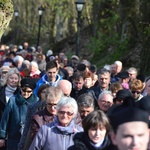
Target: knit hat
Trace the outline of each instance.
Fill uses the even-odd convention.
[[[28,87],[32,89],[33,91],[36,85],[36,80],[35,80],[32,78],[23,78],[21,81],[21,88],[24,87]]]
[[[120,109],[118,109],[114,112],[113,113],[109,118],[114,131],[116,132],[118,127],[120,126],[118,125],[121,125],[125,123],[137,121],[145,122],[148,126],[149,122],[149,114],[146,112],[138,108],[134,107],[121,107],[120,105]]]
[[[114,100],[116,101],[118,99],[124,100],[125,99],[128,97],[132,97],[132,95],[130,91],[125,89],[121,89],[123,90],[119,90],[116,95],[116,98]]]

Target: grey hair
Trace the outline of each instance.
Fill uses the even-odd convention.
[[[24,60],[24,58],[22,56],[18,55],[14,57],[13,61],[15,62],[19,61],[23,62]]]
[[[56,109],[57,111],[63,106],[71,106],[74,113],[74,118],[76,116],[78,112],[78,108],[77,103],[75,99],[70,97],[64,97],[66,96],[62,97],[61,98],[57,105]]]
[[[77,100],[78,107],[93,107],[94,109],[94,99],[90,94],[86,93],[85,93],[81,95],[80,95]]]
[[[18,84],[19,87],[20,85],[21,77],[20,73],[17,68],[13,68],[9,69],[9,70],[6,75],[6,76],[1,84],[3,86],[7,85],[7,83],[9,76],[13,74],[17,74],[19,79]]]
[[[32,65],[36,67],[38,71],[38,68],[39,70],[37,62],[33,61],[30,63],[30,67]]]
[[[113,63],[119,66],[122,66],[122,62],[120,61],[116,61]]]
[[[101,75],[105,74],[109,74],[110,76],[110,70],[108,70],[104,68],[102,69],[98,72],[98,77]]]
[[[59,99],[60,101],[60,99],[63,95],[63,94],[62,90],[58,87],[56,87],[50,86],[52,87],[48,87],[46,90],[45,95],[45,99],[49,98],[51,100],[55,100]]]
[[[106,90],[101,93],[100,94],[98,98],[99,101],[101,99],[103,95],[110,95],[113,101],[113,99],[112,92],[107,90]]]
[[[138,74],[138,70],[134,67],[132,67],[128,69],[129,74],[131,72],[135,72],[133,73]]]

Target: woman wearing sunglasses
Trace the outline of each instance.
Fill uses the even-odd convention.
[[[129,85],[130,90],[134,99],[135,99],[135,102],[139,101],[142,97],[143,97],[141,93],[142,93],[143,89],[143,87],[144,87],[142,82],[139,80],[136,79],[132,81]]]
[[[17,150],[18,148],[18,144],[20,140],[21,136],[23,132],[26,115],[28,106],[32,104],[34,102],[38,100],[38,99],[33,93],[35,86],[34,80],[30,78],[26,78],[21,80],[21,92],[11,97],[8,102],[5,109],[1,120],[0,127],[0,147],[4,146],[5,144],[5,140],[7,137],[7,150]]]
[[[78,107],[76,102],[73,98],[69,97],[62,97],[58,103],[56,107],[57,113],[57,117],[54,118],[54,122],[50,123],[51,124],[44,125],[40,128],[33,141],[31,145],[29,150],[49,150],[47,149],[56,150],[66,150],[71,146],[73,145],[73,136],[76,135],[74,134],[83,130],[82,127],[79,126],[74,123],[74,118],[77,114],[78,110]]]

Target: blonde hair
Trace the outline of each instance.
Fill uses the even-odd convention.
[[[7,85],[7,83],[9,76],[13,74],[17,74],[18,76],[19,81],[18,82],[18,86],[20,86],[21,76],[19,70],[16,68],[11,68],[7,73],[2,83],[0,84],[3,86]]]

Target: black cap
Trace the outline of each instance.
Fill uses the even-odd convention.
[[[34,90],[36,83],[35,81],[37,81],[32,78],[23,78],[21,81],[21,88],[24,87],[28,87],[32,89],[33,90]]]
[[[118,72],[117,77],[124,79],[129,77],[129,73],[127,71],[123,71],[119,73]]]
[[[123,90],[119,90],[116,95],[116,99],[122,99],[123,100],[128,97],[132,97],[132,95],[130,91],[129,90],[121,89]]]
[[[77,69],[77,70],[81,71],[85,71],[86,67],[86,65],[84,64],[78,64]]]
[[[121,125],[125,123],[138,121],[143,122],[145,122],[148,126],[149,122],[149,114],[147,112],[135,107],[119,107],[121,108],[116,110],[118,111],[114,112],[113,113],[113,114],[109,116],[110,121],[114,131],[116,132],[118,127],[120,126],[118,125]]]

